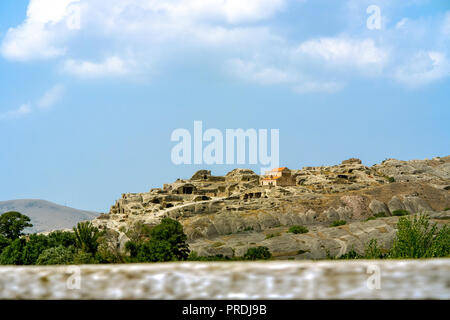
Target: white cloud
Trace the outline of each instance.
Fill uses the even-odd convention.
[[[447,11],[444,20],[442,24],[442,33],[448,37],[450,38],[450,11]]]
[[[310,93],[336,93],[344,88],[344,84],[336,81],[330,81],[314,80],[310,77],[304,74],[300,74],[292,71],[287,71],[271,66],[267,66],[260,62],[251,62],[240,59],[233,59],[228,62],[229,72],[238,77],[246,81],[263,85],[268,85],[287,84],[292,87],[293,92],[301,94]]]
[[[113,56],[105,59],[101,62],[96,63],[88,61],[78,61],[70,59],[65,61],[63,69],[66,72],[82,78],[96,78],[108,76],[123,76],[128,74],[132,72],[132,65],[133,63],[129,61],[125,61],[119,57]]]
[[[331,81],[332,82],[324,81],[323,82],[317,81],[307,81],[303,83],[295,86],[293,89],[294,92],[302,94],[305,93],[335,93],[342,90],[345,86],[345,84],[337,82]]]
[[[32,112],[30,105],[31,104],[23,104],[18,108],[14,110],[9,111],[2,113],[0,113],[0,119],[13,119],[20,118]]]
[[[37,104],[40,109],[49,109],[55,105],[62,97],[64,95],[65,89],[63,85],[59,84],[57,84],[44,93],[44,94],[39,100]]]
[[[446,77],[450,75],[450,64],[445,54],[441,52],[430,51],[426,52],[420,52],[416,54],[408,61],[396,69],[394,76],[397,81],[412,87],[422,86]]]
[[[342,38],[320,38],[304,42],[298,46],[296,52],[300,54],[305,54],[318,59],[323,60],[328,63],[335,65],[356,66],[361,68],[382,67],[386,63],[388,56],[386,50],[377,47],[372,39],[366,39],[362,40]]]
[[[70,5],[80,0],[31,0],[27,12],[27,17],[24,23],[15,28],[10,28],[7,33],[2,43],[1,52],[4,57],[13,60],[22,60],[43,59],[52,58],[63,55],[67,50],[58,43],[67,36],[65,33],[67,25],[62,26],[57,24],[67,18],[70,11]]]
[[[31,103],[22,104],[19,108],[2,113],[0,113],[0,120],[5,120],[21,118],[31,113],[35,110],[48,110],[53,106],[61,99],[64,94],[65,90],[64,86],[60,84],[56,84],[44,93],[41,97],[36,103],[37,108],[33,107]]]
[[[295,75],[279,69],[274,67],[268,67],[258,63],[245,61],[241,59],[233,59],[227,62],[231,72],[235,75],[244,80],[264,85],[290,83],[294,82],[296,79]]]

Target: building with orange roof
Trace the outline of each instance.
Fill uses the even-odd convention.
[[[293,177],[292,178],[291,170],[286,167],[281,167],[279,168],[275,168],[270,171],[267,171],[265,175],[260,179],[260,184],[263,186],[293,186],[295,185],[295,181]]]

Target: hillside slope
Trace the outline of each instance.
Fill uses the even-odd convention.
[[[80,210],[69,207],[56,204],[48,201],[36,199],[19,199],[17,200],[0,201],[0,214],[9,211],[17,211],[30,217],[33,227],[26,230],[26,232],[44,232],[59,229],[71,228],[81,221],[93,219],[99,215],[97,212]]]

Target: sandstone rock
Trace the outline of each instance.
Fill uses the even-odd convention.
[[[359,159],[355,158],[352,158],[342,161],[342,164],[360,164],[363,162]]]
[[[391,214],[387,205],[384,203],[378,200],[374,199],[374,201],[373,199],[369,205],[369,208],[374,215],[378,213],[383,212],[388,216],[392,215]]]
[[[404,210],[406,209],[402,201],[396,196],[395,196],[389,201],[388,205],[388,209],[389,207],[390,212],[393,212],[397,210]]]

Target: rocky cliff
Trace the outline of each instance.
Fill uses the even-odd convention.
[[[324,258],[327,252],[332,255],[340,255],[351,250],[362,251],[366,242],[375,237],[386,249],[390,246],[396,232],[395,228],[398,218],[391,215],[395,210],[406,210],[411,213],[421,212],[430,215],[438,224],[447,223],[450,211],[446,211],[450,206],[450,156],[423,160],[404,161],[389,159],[370,167],[363,165],[359,159],[352,158],[334,166],[308,167],[291,171],[296,183],[294,187],[260,186],[260,176],[247,169],[236,169],[223,176],[213,176],[209,170],[200,170],[187,180],[179,179],[173,183],[142,193],[125,194],[112,206],[109,214],[101,215],[92,222],[100,228],[112,230],[121,246],[127,241],[126,232],[137,224],[156,225],[164,216],[176,219],[182,223],[191,248],[202,255],[224,254],[230,256],[243,254],[249,247],[261,245],[267,246],[275,256],[281,259],[315,259]],[[303,234],[287,233],[291,225],[304,225],[310,232]],[[330,223],[337,220],[345,220],[348,224],[338,227],[329,227]],[[367,220],[380,212],[384,213],[385,217]]]

